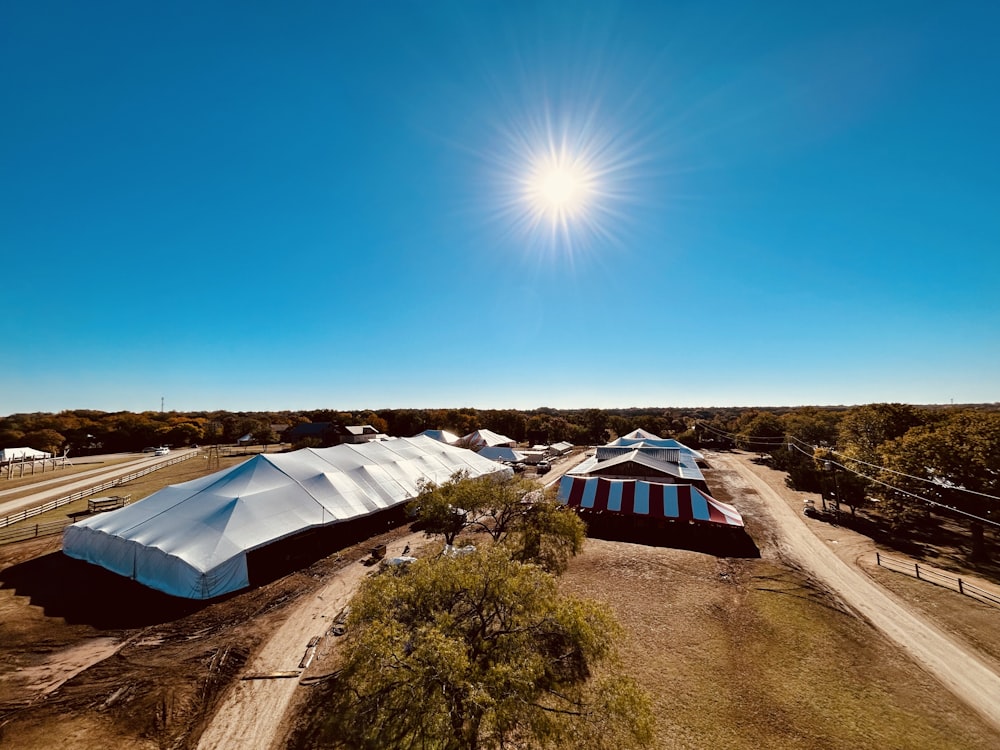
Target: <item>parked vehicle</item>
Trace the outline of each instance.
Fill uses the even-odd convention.
[[[551,470],[551,466],[549,462],[544,460],[538,462],[536,466],[536,474],[543,474],[547,473]]]

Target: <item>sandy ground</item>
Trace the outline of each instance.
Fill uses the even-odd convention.
[[[373,572],[360,561],[344,568],[291,610],[287,618],[246,666],[242,679],[231,688],[198,743],[199,750],[219,750],[236,747],[263,749],[275,747],[280,738],[285,714],[298,687],[298,677],[306,670],[325,639],[334,637],[329,632],[335,618],[347,604],[363,578]],[[423,537],[423,533],[409,533],[387,544],[386,558],[400,555],[405,547],[417,544]],[[282,673],[289,676],[274,678],[268,676]]]

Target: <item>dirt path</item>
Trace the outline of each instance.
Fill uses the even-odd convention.
[[[355,561],[346,567],[318,591],[289,612],[286,620],[245,668],[244,677],[231,688],[200,739],[198,750],[218,750],[237,747],[263,750],[273,747],[280,741],[282,721],[299,683],[298,676],[303,670],[299,665],[310,656],[309,641],[326,636],[336,616],[350,600],[361,581],[372,569]],[[387,558],[399,555],[407,545],[416,543],[424,537],[423,532],[414,532],[392,542],[387,548]],[[251,675],[263,675],[289,672],[295,676],[269,679],[244,679]]]
[[[199,741],[198,750],[219,750],[232,747],[272,748],[280,741],[283,722],[298,685],[298,679],[294,676],[269,679],[241,679],[228,693]],[[246,667],[244,676],[287,673],[291,675],[303,672],[299,664],[310,655],[309,642],[314,638],[323,638],[330,629],[333,619],[350,600],[359,584],[370,569],[355,562],[346,568],[314,595],[290,612],[284,624]],[[557,460],[550,475],[545,477],[546,486],[554,484],[565,471],[584,460],[586,454],[582,452],[566,459]],[[405,547],[416,544],[424,538],[423,532],[415,532],[393,542],[387,549],[387,558],[401,554]]]
[[[734,472],[764,499],[773,522],[779,554],[796,562],[841,598],[843,602],[868,620],[940,681],[943,685],[995,727],[1000,728],[1000,677],[979,659],[964,649],[945,633],[930,624],[901,601],[876,584],[856,567],[842,559],[805,524],[797,512],[791,508],[778,491],[751,469],[743,458],[734,455],[712,454],[711,461]]]

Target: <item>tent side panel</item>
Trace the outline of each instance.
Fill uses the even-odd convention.
[[[134,542],[83,526],[71,525],[63,533],[63,552],[69,557],[97,565],[117,574],[129,578],[135,578],[135,565],[136,551],[139,547]]]
[[[247,587],[249,583],[245,553],[241,553],[227,559],[212,569],[203,573],[180,558],[153,547],[143,547],[137,555],[135,579],[142,584],[170,595],[190,599],[209,599]]]

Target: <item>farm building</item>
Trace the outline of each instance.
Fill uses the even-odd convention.
[[[645,479],[656,482],[690,484],[708,493],[708,488],[698,463],[700,454],[674,440],[661,439],[654,436],[637,439],[622,438],[605,446],[598,447],[594,455],[569,472],[577,476],[601,476],[607,478],[630,479]]]
[[[683,521],[699,521],[743,528],[742,516],[732,506],[721,502],[695,487],[685,484],[666,484],[636,480],[611,480],[598,477],[584,477],[564,476],[560,483],[558,494],[560,501],[569,506],[596,512],[606,511],[631,515],[643,515],[653,518],[662,518]]]
[[[698,463],[701,454],[674,440],[664,439],[642,430],[637,430],[605,446],[598,447],[593,456],[570,471],[561,479],[557,496],[560,502],[578,509],[592,528],[596,526],[613,528],[618,536],[629,531],[633,537],[653,538],[670,527],[675,533],[677,521],[684,525],[744,528],[743,519],[735,508],[712,497]]]
[[[171,595],[193,599],[207,599],[247,587],[253,578],[253,560],[267,560],[268,550],[284,549],[312,530],[361,524],[385,513],[402,510],[403,504],[417,495],[420,481],[444,482],[459,470],[477,476],[512,471],[465,449],[445,445],[426,436],[302,450],[284,454],[262,454],[234,467],[192,481],[167,487],[132,505],[73,524],[64,533],[63,550],[68,556],[94,564]]]
[[[699,462],[704,462],[704,456],[699,452],[686,446],[675,439],[665,439],[657,437],[643,430],[636,430],[627,435],[623,436],[608,444],[610,446],[623,447],[621,446],[635,447],[644,445],[668,448],[675,448]]]

